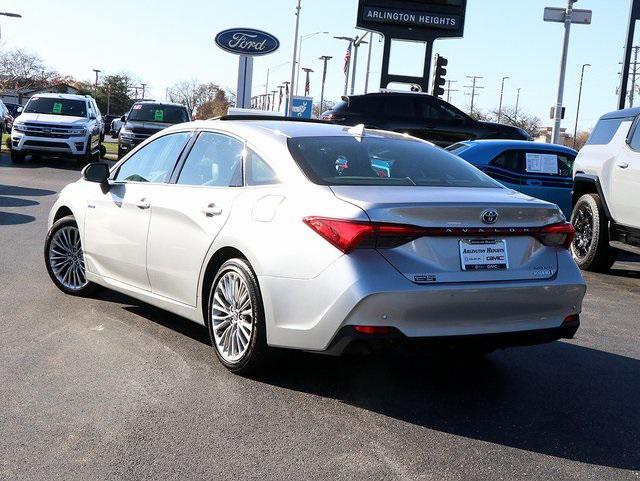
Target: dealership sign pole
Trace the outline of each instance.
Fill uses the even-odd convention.
[[[277,38],[270,34],[259,30],[244,28],[236,28],[223,31],[218,34],[215,39],[217,46],[226,51],[235,54],[239,56],[236,108],[251,108],[251,91],[253,75],[253,57],[266,55],[274,52],[278,49],[280,44]]]
[[[467,0],[359,0],[357,20],[357,27],[366,30],[377,32],[384,35],[384,44],[381,81],[381,88],[387,88],[390,83],[395,82],[420,85],[422,91],[427,92],[429,88],[431,61],[434,41],[439,38],[463,38]],[[424,65],[423,77],[414,77],[403,75],[392,75],[389,71],[391,48],[391,40],[399,40],[418,41],[426,43]]]

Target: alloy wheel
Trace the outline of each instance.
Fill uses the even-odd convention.
[[[74,291],[78,291],[87,286],[88,282],[86,278],[84,257],[78,228],[74,226],[65,226],[56,231],[52,237],[49,248],[49,261],[51,269],[56,279],[67,289]]]
[[[573,242],[572,247],[574,254],[581,259],[587,256],[591,248],[593,242],[594,228],[594,223],[593,214],[590,207],[587,205],[581,205],[574,215],[573,222],[576,231],[576,235]]]
[[[254,315],[250,292],[245,279],[238,273],[234,271],[228,271],[220,277],[215,288],[211,312],[211,322],[216,349],[222,358],[229,363],[238,362],[248,351],[253,333]]]

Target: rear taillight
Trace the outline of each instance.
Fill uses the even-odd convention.
[[[561,247],[566,249],[570,248],[575,236],[575,229],[571,223],[563,223],[543,227],[537,237],[543,245],[554,247]]]
[[[564,248],[568,249],[573,241],[576,232],[570,223],[556,224],[543,227],[515,227],[477,228],[423,227],[400,224],[381,223],[311,216],[303,219],[306,224],[337,248],[346,254],[357,248],[371,248],[388,249],[398,247],[421,237],[458,237],[462,238],[477,237],[506,237],[523,236],[536,237],[544,246]]]
[[[316,232],[344,253],[348,253],[357,248],[391,248],[399,246],[425,235],[423,228],[396,224],[387,224],[318,217],[307,217],[302,220]]]

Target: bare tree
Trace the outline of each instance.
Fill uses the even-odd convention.
[[[52,83],[55,80],[59,79],[59,75],[55,72],[48,70],[43,61],[37,54],[27,52],[21,49],[15,49],[6,51],[0,53],[0,88],[5,89],[19,90],[26,88],[35,88]]]
[[[201,83],[194,79],[178,82],[168,89],[168,96],[171,101],[183,104],[199,119],[204,119],[224,115],[227,111],[232,102],[228,93],[218,85],[213,83]]]

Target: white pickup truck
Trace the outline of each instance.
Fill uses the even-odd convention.
[[[616,260],[619,250],[640,255],[640,108],[633,108],[609,113],[600,118],[585,147],[581,150],[574,163],[574,185],[572,222],[576,230],[576,237],[572,246],[573,257],[582,269],[603,272],[608,270]]]
[[[31,98],[14,122],[11,137],[11,160],[15,163],[22,163],[28,155],[44,155],[72,157],[82,164],[100,159],[100,143],[104,133],[104,127],[101,114],[94,99],[90,96],[50,93],[36,94]]]

